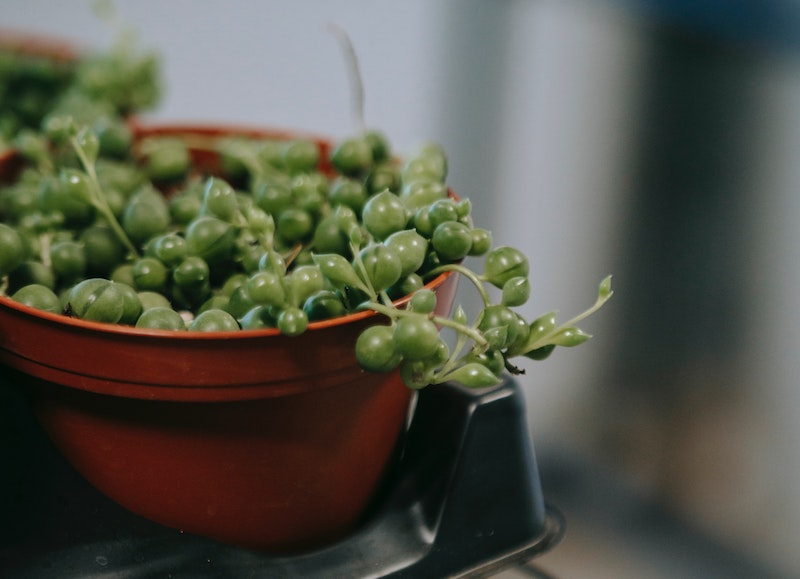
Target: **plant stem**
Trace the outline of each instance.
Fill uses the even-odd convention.
[[[363,284],[363,288],[369,296],[371,302],[377,302],[378,298],[378,295],[372,284],[363,261],[360,256],[359,247],[352,243],[349,244],[351,252],[353,255],[354,268],[356,268]],[[391,308],[397,310],[392,305]],[[391,301],[388,302],[391,306]]]
[[[442,273],[449,271],[454,271],[459,273],[466,277],[475,287],[479,293],[485,307],[491,306],[491,300],[484,284],[479,276],[475,272],[460,264],[447,264],[435,268],[428,273],[426,277],[434,277]]]
[[[89,178],[92,191],[92,201],[94,206],[103,215],[118,238],[134,257],[139,257],[139,252],[130,240],[108,205],[99,183],[95,169],[94,163],[90,162],[83,149],[73,136],[71,143]]]
[[[590,308],[561,325],[565,327],[573,326],[591,315],[602,307],[606,301],[610,298],[612,294],[608,294],[608,296],[600,298],[600,296],[596,301]]]
[[[391,305],[385,305],[371,299],[370,301],[360,304],[359,309],[368,309],[381,314],[393,321],[400,316],[400,310]]]
[[[488,343],[481,333],[476,329],[465,325],[446,317],[431,315],[430,318],[434,323],[442,327],[448,327],[465,336],[471,339],[482,348],[488,347]],[[418,313],[396,308],[392,305],[386,305],[373,300],[362,304],[362,307],[384,315],[393,321],[402,316],[423,315]]]
[[[562,324],[559,325],[548,332],[532,343],[526,345],[525,351],[520,353],[529,352],[548,345],[553,336],[561,332],[567,328],[574,326],[600,309],[613,295],[613,291],[605,295],[599,295],[594,303],[591,307]]]
[[[460,332],[457,335],[456,342],[453,348],[453,350],[447,361],[434,373],[433,382],[436,383],[441,383],[447,380],[448,375],[456,366],[467,340],[467,336]]]
[[[449,318],[440,316],[432,316],[432,321],[438,325],[450,328],[470,338],[478,345],[482,348],[487,348],[489,344],[480,331],[472,327],[464,325]]]

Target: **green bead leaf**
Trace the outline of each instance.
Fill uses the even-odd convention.
[[[491,370],[479,363],[475,362],[470,362],[454,370],[446,375],[445,380],[459,383],[466,387],[475,388],[490,387],[500,383],[500,379]]]
[[[611,284],[611,280],[612,276],[609,275],[601,281],[599,285],[598,292],[598,300],[605,301],[613,295],[613,292]]]
[[[352,225],[358,226],[358,219],[356,213],[351,207],[344,205],[336,205],[333,213],[339,227],[344,231],[349,231]]]
[[[467,322],[467,315],[462,305],[459,304],[456,308],[453,315],[453,319],[456,323],[465,325]]]
[[[351,223],[347,225],[346,233],[348,237],[350,244],[356,248],[360,248],[363,240],[363,234],[359,226],[355,223]]]
[[[302,309],[295,307],[289,307],[280,312],[277,319],[277,325],[282,334],[289,336],[297,336],[305,332],[308,324],[308,317]]]
[[[502,349],[507,345],[508,339],[508,330],[507,326],[498,326],[488,329],[482,333],[484,337],[492,349]]]
[[[94,205],[95,200],[92,194],[92,185],[90,179],[87,174],[77,169],[69,168],[62,168],[59,173],[60,182],[63,189],[72,199],[88,205]]]
[[[99,140],[96,134],[88,127],[81,127],[78,131],[75,137],[75,141],[78,147],[81,149],[87,160],[90,164],[94,164],[98,156],[99,150]]]
[[[254,233],[263,235],[267,239],[271,240],[275,231],[275,222],[273,216],[257,206],[248,206],[245,211],[245,217],[247,222],[247,226],[250,231]]]
[[[530,283],[527,277],[517,276],[509,279],[503,284],[502,291],[502,304],[508,307],[520,306],[526,303],[530,296]]]
[[[408,309],[418,313],[429,314],[434,311],[437,303],[436,293],[427,288],[423,288],[416,291],[412,295],[408,304]]]
[[[58,144],[64,142],[68,139],[76,134],[77,128],[74,118],[70,115],[64,115],[50,114],[43,120],[43,129],[45,134],[54,142]]]
[[[538,361],[542,361],[550,356],[555,348],[555,345],[551,345],[543,346],[539,348],[535,349],[524,354],[527,358]]]
[[[286,262],[282,256],[275,250],[269,249],[262,258],[262,263],[259,264],[259,268],[264,270],[273,272],[279,275],[285,275],[287,270]]]
[[[565,347],[573,347],[582,344],[592,337],[590,335],[575,327],[567,327],[558,331],[549,341],[552,344]]]
[[[529,273],[529,264],[527,256],[517,249],[512,247],[502,246],[494,249],[489,252],[486,257],[483,278],[497,288],[502,288],[506,281],[514,277],[527,277]]]
[[[321,254],[312,256],[314,262],[320,269],[325,277],[338,287],[350,286],[368,292],[369,288],[364,283],[357,274],[351,263],[343,256],[336,254]]]
[[[434,370],[423,361],[416,361],[404,360],[400,366],[400,376],[406,386],[412,389],[417,390],[424,388],[431,384],[434,379]]]
[[[557,321],[557,312],[549,312],[539,317],[530,324],[530,330],[528,342],[532,343],[551,332],[555,329]]]
[[[464,219],[469,218],[471,213],[472,208],[471,201],[467,198],[466,198],[459,201],[457,205],[457,210],[459,218]]]

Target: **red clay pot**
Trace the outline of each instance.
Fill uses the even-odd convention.
[[[207,333],[171,332],[93,323],[36,310],[0,296],[0,362],[25,374],[37,416],[60,452],[98,489],[133,512],[165,525],[248,548],[285,552],[314,548],[339,538],[356,526],[385,475],[406,423],[412,394],[402,383],[397,373],[373,374],[360,370],[354,355],[354,343],[361,330],[376,317],[367,312],[310,324],[308,331],[299,337],[284,337],[276,330]],[[210,136],[254,131],[224,127],[137,127],[138,136],[164,132]],[[454,299],[458,276],[442,275],[429,285],[438,292],[439,313],[447,313]]]
[[[83,49],[73,41],[29,31],[12,30],[0,28],[0,48],[24,54],[52,58],[58,61],[70,61],[75,59]]]

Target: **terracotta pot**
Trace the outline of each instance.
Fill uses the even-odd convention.
[[[24,374],[38,418],[61,453],[99,490],[138,514],[168,526],[250,548],[281,552],[317,547],[342,536],[356,526],[384,477],[407,420],[412,394],[402,383],[397,373],[373,374],[360,370],[354,355],[354,343],[361,330],[376,317],[366,312],[311,324],[305,335],[285,338],[276,329],[205,333],[147,330],[89,322],[36,310],[2,297],[0,301],[0,362]],[[183,127],[136,128],[138,137],[156,133],[214,135],[250,134],[254,131],[224,127]],[[451,309],[458,277],[444,274],[429,284],[438,292],[439,314]],[[216,159],[197,156],[196,163],[213,163]]]
[[[62,62],[74,61],[83,49],[73,41],[30,31],[0,29],[0,49],[9,50],[23,54],[46,57]]]

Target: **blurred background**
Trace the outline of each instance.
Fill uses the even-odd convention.
[[[800,284],[799,184],[800,180],[800,4],[787,0],[610,0],[308,1],[290,2],[117,0],[120,19],[163,55],[166,94],[153,119],[226,122],[306,130],[335,138],[354,131],[347,67],[329,23],[346,29],[358,53],[365,87],[367,124],[384,130],[400,153],[429,138],[441,142],[449,152],[451,187],[473,201],[476,224],[493,230],[496,244],[515,245],[531,255],[533,295],[523,312],[531,318],[556,308],[565,320],[594,302],[597,282],[613,273],[616,297],[583,327],[597,337],[579,349],[558,351],[545,363],[529,363],[523,377],[530,425],[547,497],[566,512],[569,530],[564,543],[535,563],[558,577],[800,577],[796,548],[800,531],[800,391],[797,378],[800,318],[795,296]],[[107,47],[116,36],[115,28],[97,18],[89,1],[5,0],[0,5],[0,28],[55,35],[88,47]]]

